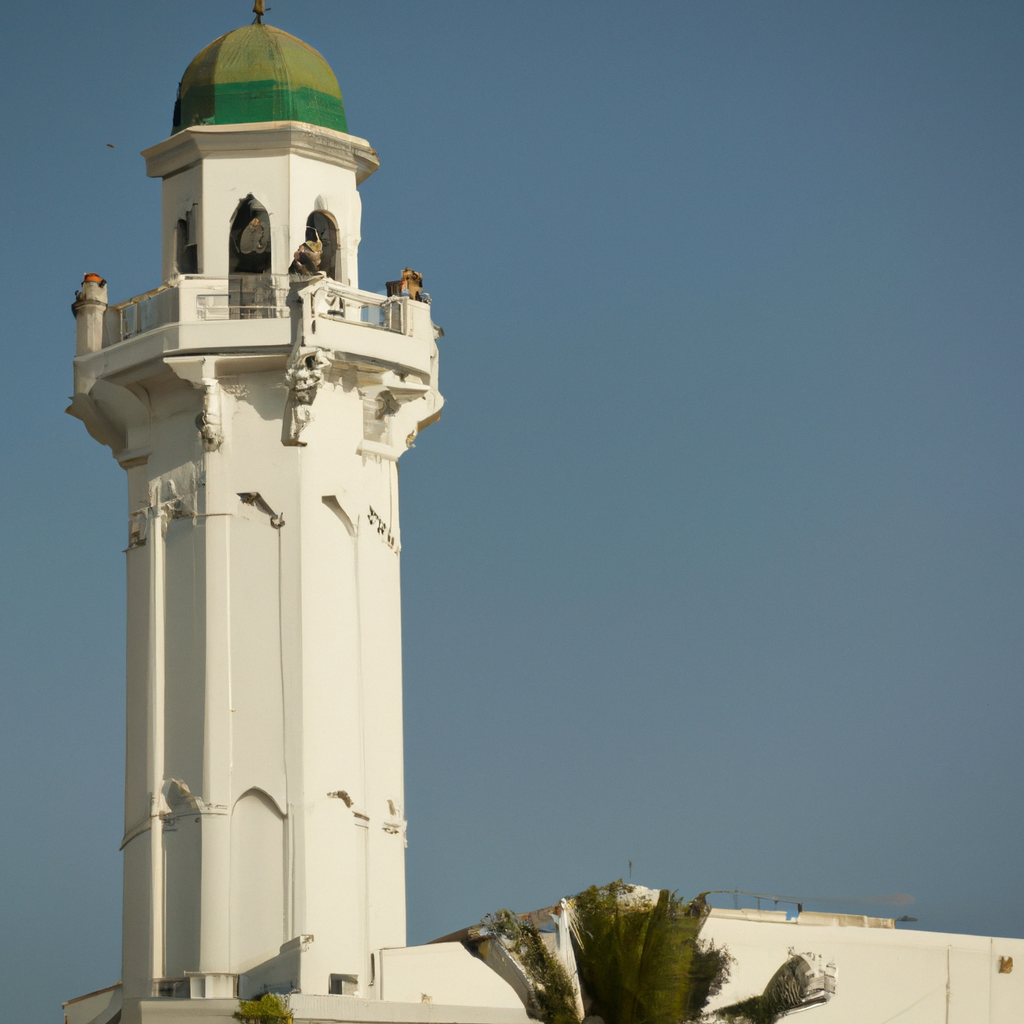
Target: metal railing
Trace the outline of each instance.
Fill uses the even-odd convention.
[[[211,321],[289,318],[292,314],[289,302],[292,295],[312,283],[309,279],[279,275],[234,274],[226,278],[211,278],[185,274],[172,286],[164,286],[109,308],[104,345],[115,344],[170,324]],[[391,298],[351,288],[326,277],[314,294],[314,311],[317,316],[399,333],[404,331],[404,298]]]
[[[120,340],[124,340],[160,327],[167,323],[176,322],[179,316],[178,290],[162,287],[131,300],[114,308],[118,315]]]
[[[401,300],[359,291],[340,284],[330,279],[325,279],[323,291],[323,309],[318,308],[317,313],[331,319],[341,319],[399,333],[403,333],[403,305]]]
[[[228,319],[273,319],[289,317],[288,299],[290,288],[290,281],[288,275],[253,274],[234,274],[228,278]]]

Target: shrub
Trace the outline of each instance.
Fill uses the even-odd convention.
[[[544,1024],[579,1024],[580,1019],[576,1007],[575,995],[571,981],[562,963],[548,951],[534,923],[519,918],[510,910],[502,910],[488,916],[483,923],[489,932],[503,939],[522,965],[534,989],[534,995]]]
[[[256,1000],[239,1000],[239,1010],[233,1014],[234,1019],[244,1024],[293,1024],[293,1016],[281,998],[268,992]]]

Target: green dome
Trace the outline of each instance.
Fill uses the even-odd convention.
[[[247,123],[293,120],[317,125],[347,133],[348,129],[341,93],[336,77],[323,57],[313,48],[290,34],[265,24],[252,24],[227,33],[210,44],[191,61],[182,78],[174,111],[172,134],[194,125]]]

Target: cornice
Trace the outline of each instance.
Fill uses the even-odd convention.
[[[282,121],[237,125],[203,125],[188,128],[141,152],[146,161],[148,176],[164,178],[193,166],[206,157],[294,153],[355,171],[357,184],[362,184],[380,165],[376,152],[366,140],[330,129],[294,121]]]

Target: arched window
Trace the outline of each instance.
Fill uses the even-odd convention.
[[[230,229],[229,256],[229,272],[243,274],[258,274],[269,273],[271,269],[271,239],[269,214],[264,206],[250,193],[239,204]]]
[[[332,215],[322,210],[316,210],[307,218],[305,238],[306,242],[321,241],[322,249],[319,270],[335,280],[342,280],[340,263],[338,229],[337,224]]]
[[[198,274],[198,246],[196,218],[196,209],[194,205],[187,211],[185,217],[177,221],[175,240],[175,265],[179,274]]]

